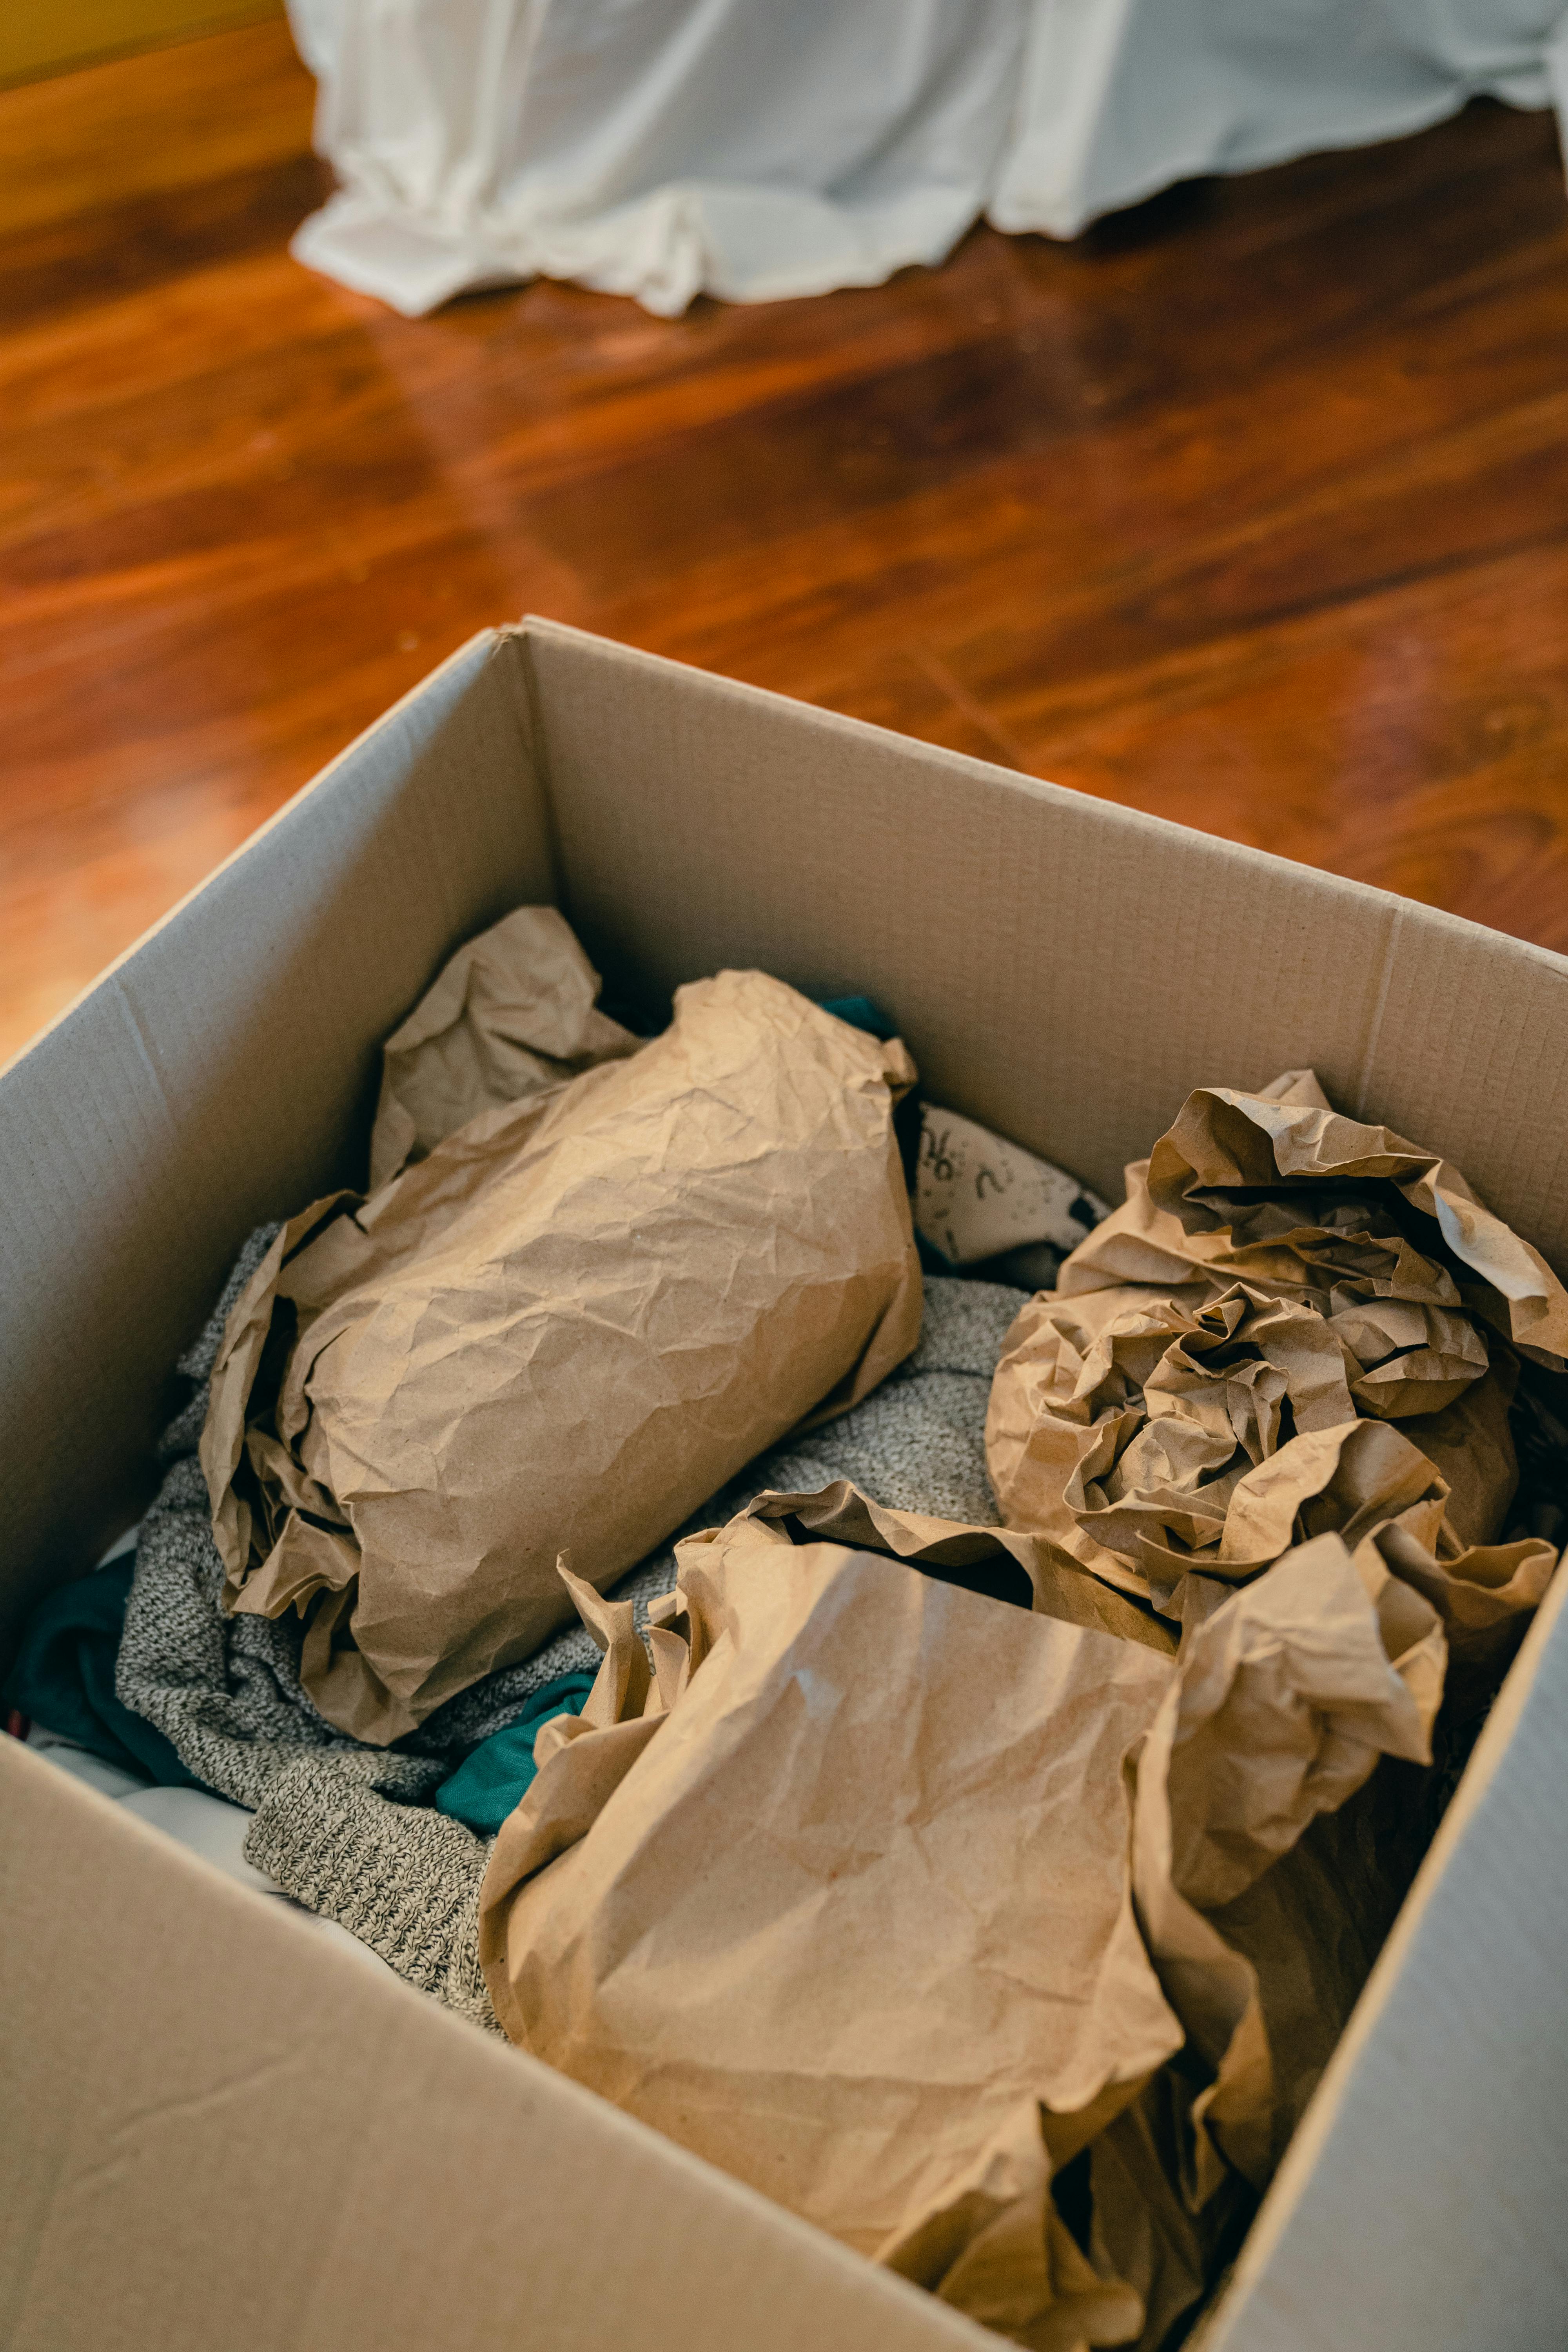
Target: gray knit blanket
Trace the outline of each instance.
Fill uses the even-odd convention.
[[[247,1242],[205,1331],[179,1363],[193,1393],[161,1441],[162,1489],[142,1528],[116,1678],[121,1700],[163,1731],[190,1771],[211,1788],[254,1811],[245,1855],[305,1906],[348,1927],[410,1983],[479,2023],[496,2031],[478,1961],[475,1917],[489,1844],[431,1807],[431,1793],[477,1743],[510,1723],[532,1691],[568,1670],[596,1668],[600,1653],[584,1627],[566,1629],[524,1662],[492,1674],[451,1700],[392,1749],[363,1746],[324,1722],[300,1685],[300,1621],[221,1613],[223,1571],[196,1452],[207,1409],[208,1386],[227,1315],[278,1230],[270,1225]],[[684,1535],[723,1522],[766,1488],[802,1493],[845,1477],[887,1506],[975,1523],[997,1523],[984,1465],[984,1428],[992,1375],[1023,1294],[1000,1285],[933,1277],[926,1282],[923,1334],[913,1356],[854,1412],[757,1459],[614,1590],[645,1623],[648,1603],[675,1582],[674,1545]]]

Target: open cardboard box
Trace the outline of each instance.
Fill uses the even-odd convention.
[[[456,944],[521,902],[558,899],[613,987],[658,992],[726,964],[761,965],[817,996],[867,992],[895,1011],[932,1096],[1055,1159],[1108,1195],[1197,1083],[1256,1084],[1310,1062],[1339,1105],[1445,1149],[1500,1213],[1568,1274],[1568,961],[1416,905],[540,622],[477,637],[379,722],[0,1077],[0,1559],[6,1642],[42,1588],[84,1569],[143,1506],[171,1369],[249,1229],[361,1174],[380,1045]],[[0,1740],[0,2346],[27,2352],[478,2352],[478,2347],[932,2347],[996,2341],[556,2075],[341,1953],[12,1741]],[[1568,1580],[1560,1578],[1526,1642],[1424,1869],[1205,2333],[1205,2352],[1547,2350],[1568,2337]]]

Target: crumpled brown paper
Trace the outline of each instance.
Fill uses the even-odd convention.
[[[1170,1698],[1131,1771],[1136,1786],[1134,1872],[1142,1920],[1163,1986],[1188,2032],[1186,2047],[1086,2151],[1089,2247],[1095,2267],[1135,2290],[1145,2309],[1139,2344],[1152,2352],[1205,2295],[1232,2255],[1355,2003],[1419,1858],[1420,1842],[1407,1833],[1443,1674],[1443,1643],[1431,1610],[1363,1546],[1352,1559],[1331,1535],[1289,1555],[1188,1641],[1180,1698]],[[1369,1779],[1371,1747],[1384,1759]]]
[[[1231,2169],[1266,2177],[1291,2074],[1271,2051],[1258,1985],[1268,1957],[1234,1950],[1204,1914],[1255,1887],[1313,1819],[1363,1782],[1380,1753],[1422,1758],[1443,1682],[1444,1640],[1436,1612],[1371,1549],[1353,1559],[1331,1535],[1279,1562],[1190,1633],[1181,1660],[1050,1614],[1052,1591],[1037,1588],[1034,1614],[936,1578],[1017,1554],[1005,1537],[884,1512],[842,1484],[816,1497],[764,1496],[725,1528],[684,1542],[648,1664],[630,1614],[567,1579],[606,1654],[585,1711],[540,1733],[536,1780],[497,1839],[481,1895],[480,1954],[496,2013],[512,2040],[984,2323],[1042,2352],[1136,2337],[1151,2297],[1182,2306],[1139,2177],[1152,2163],[1175,2237],[1194,2242]],[[1111,2152],[1095,2174],[1095,2243],[1087,2258],[1054,2202],[1055,2177],[1105,2136]],[[1148,2100],[1184,2040],[1170,2172],[1149,2139]]]
[[[536,1745],[537,1780],[497,1839],[481,1900],[480,1951],[497,2014],[513,2039],[868,2254],[910,2239],[900,2268],[952,2258],[980,2234],[975,2217],[943,2221],[978,2168],[1039,2214],[1051,2167],[1038,2110],[1063,2161],[1181,2040],[1139,1938],[1131,1906],[1121,1756],[1152,1720],[1173,1668],[1162,1652],[999,1602],[839,1543],[795,1542],[768,1497],[755,1512],[679,1548],[679,1612],[655,1633],[651,1675],[626,1608],[572,1586],[607,1654],[584,1716],[548,1726]],[[1023,2191],[992,2147],[1022,2138]]]
[[[643,1042],[596,1009],[600,981],[564,918],[553,907],[521,907],[456,951],[413,1012],[384,1045],[382,1087],[370,1147],[370,1188],[374,1191],[484,1110],[519,1102],[605,1061],[631,1055]]]
[[[919,1337],[922,1291],[891,1114],[915,1075],[905,1050],[851,1029],[775,980],[731,972],[680,991],[671,1028],[637,1052],[479,1114],[363,1202],[344,1195],[317,1204],[285,1228],[229,1318],[201,1446],[230,1609],[306,1617],[302,1681],[328,1721],[375,1744],[399,1737],[480,1675],[528,1654],[571,1612],[553,1563],[567,1544],[589,1580],[605,1584],[643,1557],[722,1482],[800,1421],[852,1405],[908,1354]]]
[[[1062,1622],[1091,1628],[1173,1655],[1178,1642],[1174,1629],[1152,1611],[1137,1607],[1037,1538],[990,1526],[969,1525],[898,1509],[879,1503],[843,1479],[812,1494],[769,1493],[754,1499],[746,1516],[789,1525],[795,1540],[816,1538],[877,1551],[919,1565],[924,1574],[1044,1613]]]
[[[1568,1358],[1568,1295],[1540,1255],[1487,1210],[1450,1163],[1389,1131],[1335,1114],[1311,1070],[1289,1071],[1255,1095],[1215,1087],[1195,1090],[1150,1158],[1127,1169],[1128,1199],[1073,1253],[1059,1284],[1064,1297],[1124,1282],[1168,1287],[1202,1278],[1207,1295],[1240,1277],[1279,1296],[1303,1297],[1334,1318],[1360,1360],[1373,1352],[1358,1344],[1363,1321],[1388,1333],[1382,1355],[1386,1413],[1423,1410],[1401,1384],[1434,1382],[1437,1393],[1465,1381],[1460,1365],[1442,1361],[1453,1312],[1480,1318],[1552,1370]],[[1414,1304],[1428,1334],[1433,1361],[1394,1310]]]
[[[1063,1264],[1057,1291],[1039,1294],[1017,1318],[994,1379],[987,1430],[988,1467],[1008,1525],[1038,1533],[1113,1584],[1180,1618],[1208,1604],[1194,1578],[1236,1584],[1300,1541],[1336,1528],[1353,1547],[1362,1531],[1425,1500],[1442,1505],[1430,1545],[1450,1565],[1497,1535],[1518,1475],[1506,1416],[1517,1368],[1510,1348],[1556,1367],[1568,1342],[1568,1297],[1538,1255],[1486,1211],[1451,1166],[1388,1133],[1334,1115],[1310,1072],[1292,1072],[1256,1097],[1212,1087],[1194,1094],[1148,1160],[1128,1168],[1128,1199]]]

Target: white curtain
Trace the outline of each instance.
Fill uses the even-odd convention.
[[[416,316],[466,289],[545,274],[632,296],[658,315],[677,315],[699,291],[751,302],[880,281],[905,264],[939,262],[982,213],[1001,229],[1073,236],[1093,219],[1193,173],[1241,171],[1316,149],[1363,143],[1435,122],[1482,91],[1530,108],[1568,100],[1568,12],[1563,0],[289,0],[296,41],[321,84],[317,142],[337,170],[339,191],[298,233],[293,250],[309,266]]]

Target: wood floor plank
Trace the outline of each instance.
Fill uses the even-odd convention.
[[[0,789],[0,1055],[17,1046],[364,724],[476,628],[531,608],[1441,905],[1568,952],[1568,209],[1552,121],[1484,102],[1420,137],[1176,191],[1067,247],[975,230],[945,268],[820,299],[651,319],[627,302],[542,281],[409,322],[297,267],[286,242],[328,183],[309,145],[313,89],[273,24],[0,95],[0,683],[7,720]]]
[[[285,163],[308,150],[314,94],[280,23],[272,23],[34,82],[0,93],[5,133],[0,141],[0,218],[8,235],[61,221],[87,222],[108,206],[121,206],[153,194],[212,187],[241,170]]]

